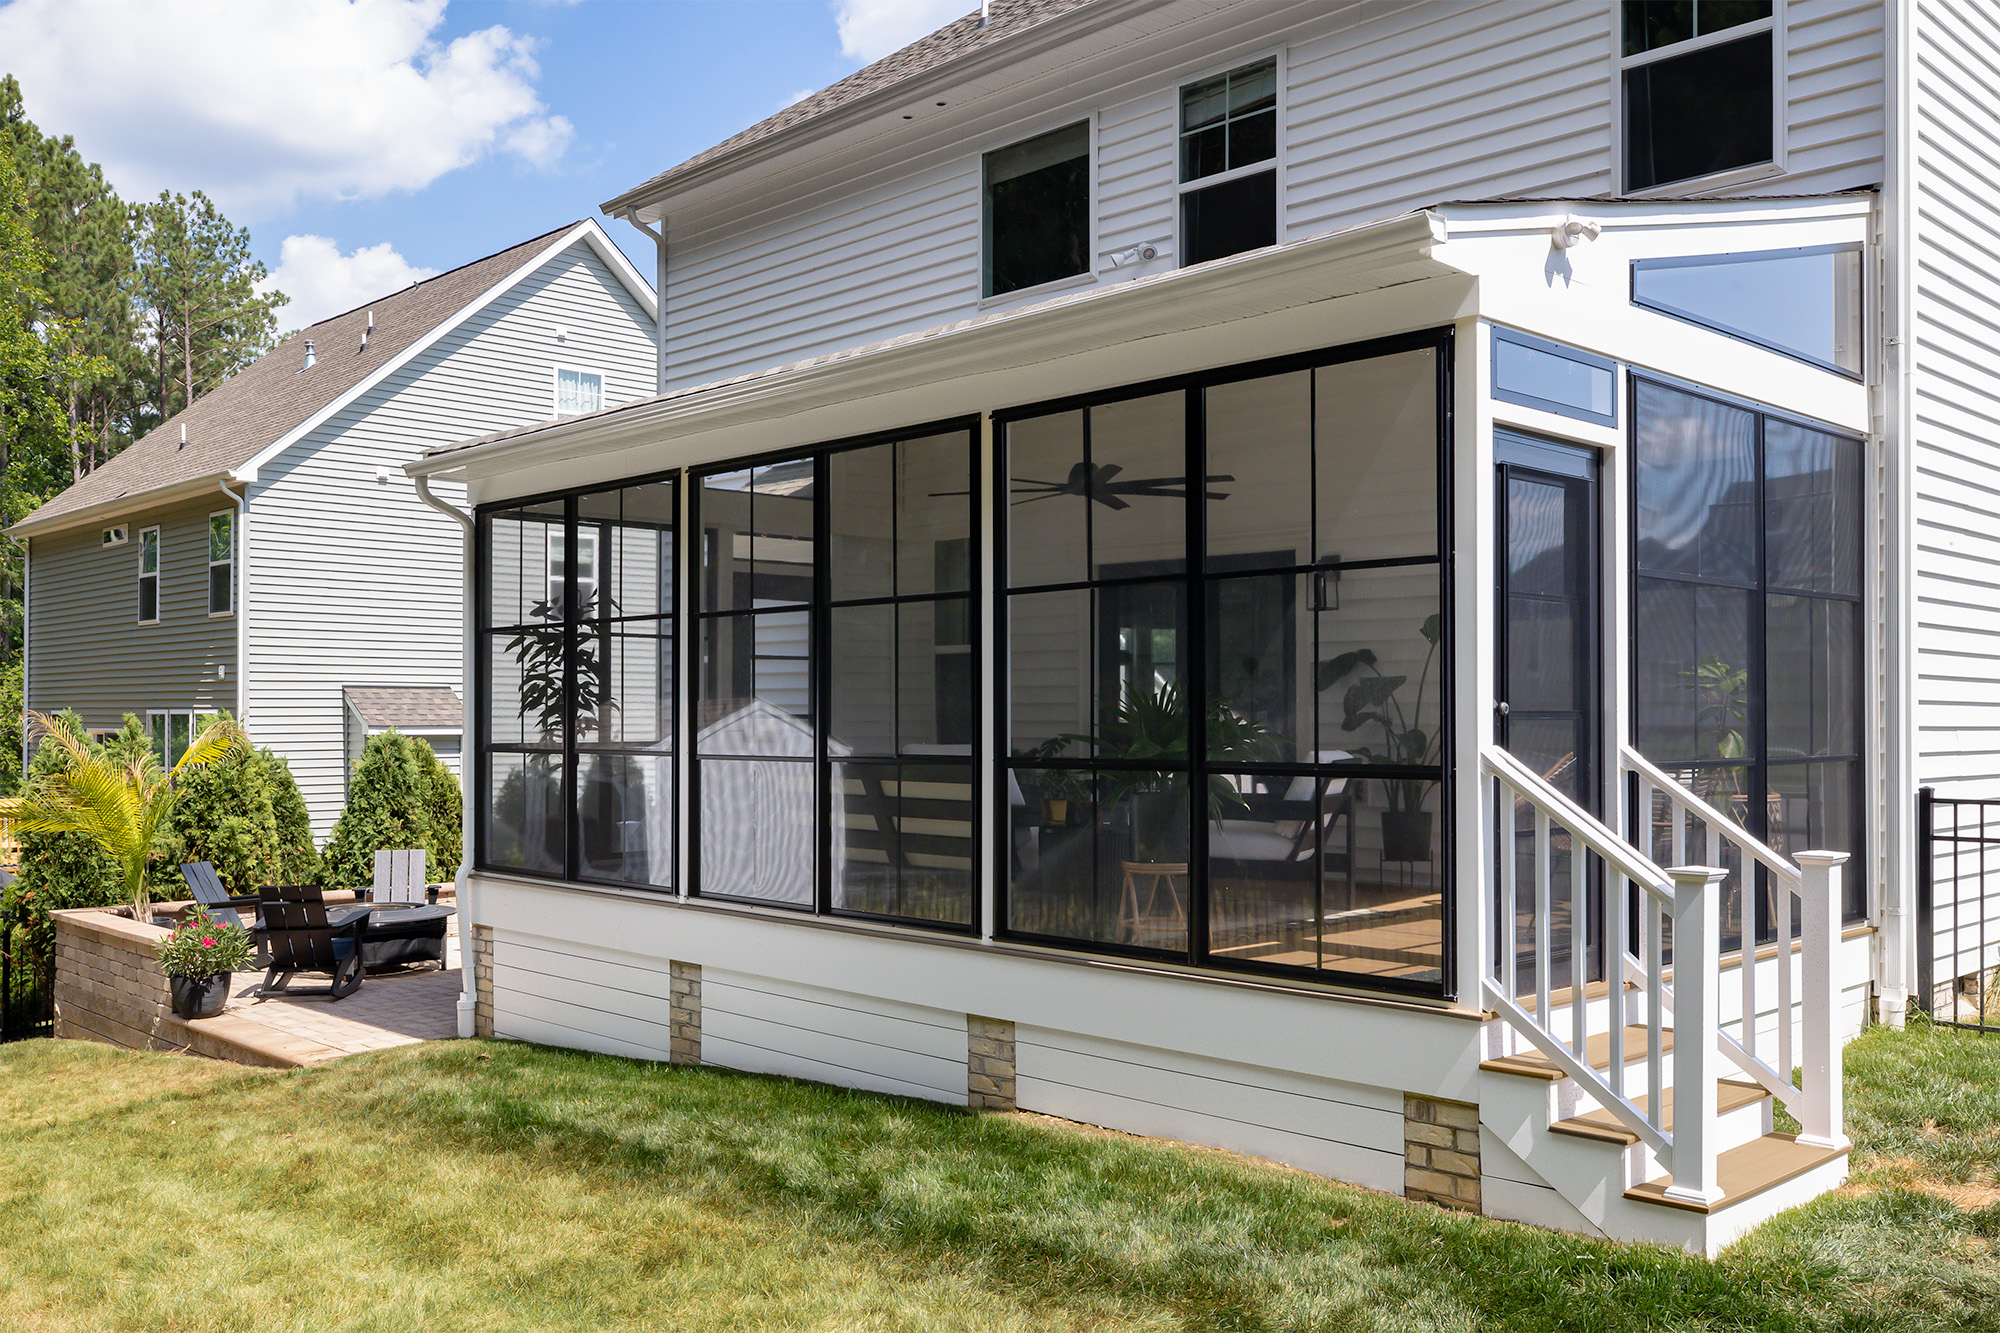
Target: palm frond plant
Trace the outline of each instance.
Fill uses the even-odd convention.
[[[221,716],[204,727],[169,771],[149,748],[121,760],[91,746],[80,735],[44,713],[27,712],[29,734],[60,752],[60,766],[35,777],[21,795],[0,801],[0,816],[21,834],[82,834],[107,853],[119,870],[137,922],[146,921],[148,866],[165,841],[167,819],[180,797],[178,779],[237,751],[247,740],[239,723]]]

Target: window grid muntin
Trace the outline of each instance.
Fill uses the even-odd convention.
[[[1785,137],[1784,73],[1785,51],[1782,42],[1782,0],[1775,0],[1772,15],[1635,53],[1628,52],[1625,37],[1631,0],[1623,0],[1618,18],[1617,58],[1614,93],[1618,116],[1616,128],[1624,192],[1645,195],[1657,191],[1667,191],[1714,176],[1726,180],[1741,176],[1752,178],[1772,174],[1783,165]],[[1771,134],[1769,158],[1712,173],[1635,186],[1630,158],[1631,141],[1628,75],[1647,66],[1763,35],[1768,33],[1772,47],[1770,68]]]
[[[1440,980],[1434,984],[1329,970],[1304,973],[1297,967],[1214,957],[1209,948],[1208,819],[1191,817],[1186,949],[1170,950],[1016,930],[1009,924],[1013,875],[1007,836],[998,839],[993,891],[995,936],[1070,950],[1181,962],[1206,968],[1450,998],[1456,993],[1455,925],[1456,899],[1452,841],[1453,807],[1452,589],[1447,575],[1451,509],[1449,450],[1454,417],[1451,395],[1453,333],[1442,331],[1404,335],[993,412],[995,444],[992,472],[995,569],[994,726],[997,743],[993,766],[1002,775],[990,813],[1002,830],[1010,829],[1009,790],[1014,772],[1055,769],[1089,775],[1100,772],[1171,772],[1187,776],[1191,815],[1203,809],[1206,778],[1235,773],[1318,778],[1436,780],[1440,807],[1434,846],[1440,886]],[[1205,485],[1189,484],[1184,571],[1175,575],[1014,587],[1008,580],[1011,477],[1006,429],[1019,421],[1085,408],[1084,463],[1090,464],[1088,409],[1179,389],[1188,395],[1185,478],[1207,476],[1202,390],[1217,385],[1373,359],[1426,348],[1436,351],[1436,555],[1249,571],[1211,570],[1206,565]],[[1436,659],[1440,764],[1415,767],[1349,763],[1248,763],[1208,759],[1205,744],[1191,744],[1183,762],[1086,757],[1041,759],[1013,755],[1010,604],[1018,595],[1177,583],[1183,586],[1183,623],[1188,627],[1181,679],[1207,670],[1203,631],[1209,586],[1246,573],[1301,574],[1319,569],[1435,565],[1438,570],[1438,612],[1442,634]],[[1095,561],[1094,508],[1086,501],[1086,568]],[[1203,715],[1208,701],[1198,688],[1190,691],[1189,716]],[[1098,669],[1094,632],[1087,672],[1094,682]],[[1314,508],[1311,550],[1319,550],[1318,509]]]

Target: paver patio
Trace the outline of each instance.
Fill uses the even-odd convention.
[[[314,1064],[360,1052],[457,1037],[456,1003],[462,986],[456,931],[447,934],[445,968],[441,972],[432,965],[369,975],[356,993],[336,1002],[325,996],[275,996],[258,1000],[249,994],[262,981],[262,971],[238,973],[226,1011],[229,1016],[270,1029],[274,1038],[303,1063]],[[323,984],[320,978],[305,975],[296,984],[308,986]]]

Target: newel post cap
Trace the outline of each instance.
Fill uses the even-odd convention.
[[[1808,866],[1829,868],[1842,865],[1850,859],[1850,853],[1841,851],[1811,850],[1797,853],[1794,859],[1802,867]]]

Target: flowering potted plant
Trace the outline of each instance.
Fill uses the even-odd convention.
[[[248,961],[252,949],[249,933],[240,925],[213,922],[194,907],[187,918],[158,946],[162,970],[170,980],[174,1013],[183,1018],[209,1017],[222,1012],[230,991],[231,974]]]

